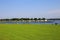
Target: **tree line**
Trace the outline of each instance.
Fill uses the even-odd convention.
[[[0,21],[22,21],[25,20],[23,21],[34,20],[34,21],[41,20],[45,20],[47,18],[12,18],[10,19],[0,19]]]
[[[39,20],[44,20],[42,21],[49,20],[60,20],[60,18],[52,18],[48,19],[44,18],[12,18],[10,19],[0,19],[0,21],[27,21],[32,20],[30,21],[34,20],[35,22]]]

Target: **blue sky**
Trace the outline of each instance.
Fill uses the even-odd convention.
[[[25,17],[30,18],[35,18],[33,17],[40,18],[44,18],[42,17],[49,18],[60,18],[60,0],[0,0],[0,18],[27,18]]]

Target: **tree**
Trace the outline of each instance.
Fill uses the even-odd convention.
[[[40,23],[41,18],[38,18],[38,19]]]
[[[45,21],[45,18],[43,18],[41,19]]]
[[[35,22],[37,22],[37,18],[34,18]]]
[[[5,21],[9,21],[11,19],[5,19]]]
[[[34,20],[32,17],[30,20]]]
[[[41,20],[41,18],[38,18],[38,20]]]
[[[19,18],[13,18],[10,20],[15,21],[19,21]]]
[[[20,18],[21,22],[22,22],[24,18]]]

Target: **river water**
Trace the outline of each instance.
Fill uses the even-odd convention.
[[[19,22],[21,21],[15,22],[10,21],[4,22],[0,22],[0,24],[54,24],[56,23],[60,24],[60,20],[50,20],[46,22]]]

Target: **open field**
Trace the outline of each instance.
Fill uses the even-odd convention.
[[[60,25],[56,25],[48,24],[0,24],[0,40],[60,40]]]

